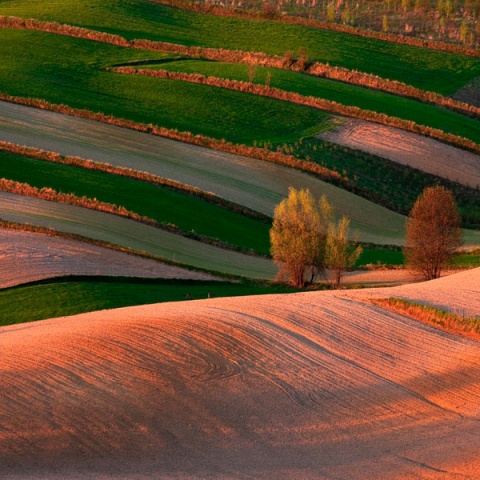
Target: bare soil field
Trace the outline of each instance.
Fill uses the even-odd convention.
[[[349,292],[323,292],[193,301],[121,309],[0,328],[0,390],[0,474],[1,478],[272,479],[476,479],[480,470],[478,426],[480,419],[480,343],[453,335],[361,301],[370,293],[362,289],[354,299]],[[470,272],[423,284],[419,295],[429,295],[429,301],[447,303],[445,288],[453,289],[450,298],[466,309],[480,298],[480,268]],[[416,296],[417,285],[408,295]]]
[[[218,278],[207,274],[164,264],[156,261],[128,254],[78,241],[38,234],[0,229],[0,289],[39,280],[70,275],[84,275],[93,276],[97,275],[120,276],[150,278],[165,278],[209,280]]]
[[[321,134],[319,138],[377,155],[403,165],[407,165],[420,170],[472,187],[480,186],[480,156],[470,152],[451,146],[421,135],[394,128],[356,119],[346,119],[344,123],[334,129]]]

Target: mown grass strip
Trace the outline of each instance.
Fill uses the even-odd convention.
[[[122,36],[130,41],[136,38],[197,46],[257,52],[282,56],[288,51],[296,53],[301,49],[307,50],[310,60],[344,67],[350,70],[370,73],[445,95],[450,95],[480,74],[480,66],[476,58],[386,42],[344,33],[266,21],[254,21],[230,17],[215,17],[153,4],[145,0],[107,0],[101,3],[94,0],[69,0],[44,3],[27,0],[17,0],[0,5],[0,14],[71,24]]]
[[[146,130],[160,124],[164,129],[189,132],[192,138],[198,135],[234,143],[252,145],[256,141],[282,141],[295,139],[321,131],[326,128],[330,116],[317,110],[254,95],[246,95],[239,92],[220,90],[207,86],[141,77],[124,76],[105,71],[106,66],[132,60],[147,59],[147,52],[42,32],[10,29],[0,29],[0,61],[2,71],[9,74],[0,75],[0,91],[13,96],[44,99],[47,103],[69,105],[72,109],[103,113],[104,118],[112,117],[143,124]]]
[[[72,277],[39,282],[29,285],[0,290],[0,326],[16,324],[107,309],[166,302],[192,300],[225,297],[294,292],[292,288],[284,285],[256,282],[191,281],[187,280],[167,280],[131,279],[111,277],[98,278]]]
[[[451,312],[446,312],[437,308],[397,298],[391,297],[387,299],[378,299],[370,300],[376,305],[390,309],[413,318],[436,326],[448,332],[470,337],[480,340],[480,317],[469,317],[464,315]]]
[[[128,41],[123,37],[106,33],[54,22],[43,22],[33,19],[22,19],[14,17],[0,17],[0,27],[19,28],[49,32],[121,46],[184,55],[191,57],[213,60],[217,62],[231,62],[246,64],[253,66],[261,65],[275,68],[306,72],[311,75],[390,93],[396,95],[416,99],[426,103],[442,106],[475,117],[480,116],[480,108],[433,92],[425,91],[403,83],[382,78],[378,76],[318,62],[310,63],[303,57],[298,59],[289,57],[269,56],[260,52],[247,52],[187,46],[163,42],[155,42],[143,40],[136,40]]]
[[[225,248],[234,248],[244,252],[253,252],[265,255],[269,254],[269,224],[214,205],[197,197],[183,194],[161,186],[126,177],[121,177],[93,170],[87,170],[79,167],[45,162],[0,151],[0,176],[5,178],[0,181],[1,190],[98,210],[123,216],[179,234]]]
[[[203,85],[208,85],[219,88],[243,92],[286,101],[327,111],[331,113],[352,117],[402,129],[424,135],[474,151],[480,152],[480,130],[478,121],[472,120],[470,129],[466,128],[470,119],[460,116],[462,121],[457,123],[462,131],[473,137],[472,139],[449,133],[437,128],[418,124],[411,120],[406,120],[397,116],[391,116],[371,110],[366,110],[356,106],[342,104],[328,99],[303,95],[295,91],[290,91],[255,83],[210,76],[194,73],[177,72],[164,69],[141,69],[129,67],[118,67],[113,70],[120,74],[145,76],[161,79],[169,79]],[[451,128],[448,122],[441,122],[442,126]]]

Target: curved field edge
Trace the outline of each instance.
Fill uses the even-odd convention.
[[[443,130],[422,125],[406,120],[352,106],[348,106],[332,101],[311,96],[307,96],[273,87],[254,83],[202,75],[197,73],[192,74],[159,69],[155,70],[126,67],[118,67],[113,69],[114,72],[129,75],[136,75],[180,81],[249,93],[279,100],[283,100],[300,105],[312,107],[332,113],[369,121],[402,129],[434,138],[456,146],[480,153],[480,144],[471,139],[448,133]]]
[[[276,269],[270,260],[223,249],[187,238],[147,225],[114,215],[84,208],[2,192],[0,192],[1,209],[0,216],[4,221],[19,223],[29,223],[33,225],[78,235],[118,245],[139,252],[144,252],[171,261],[180,266],[190,266],[208,271],[213,274],[220,272],[227,275],[250,278],[271,279],[276,275]]]
[[[113,309],[133,306],[201,299],[283,293],[291,293],[294,289],[283,285],[248,281],[230,282],[223,280],[168,278],[146,278],[140,276],[136,278],[90,275],[86,276],[68,275],[68,277],[58,277],[32,282],[13,287],[0,289],[0,327],[11,325],[108,309]]]
[[[430,104],[441,106],[477,117],[480,115],[480,108],[465,102],[446,97],[438,93],[426,91],[398,81],[393,81],[373,75],[336,66],[332,67],[328,64],[316,62],[312,63],[305,60],[275,56],[269,56],[261,52],[230,51],[223,49],[192,47],[170,43],[139,40],[129,41],[120,36],[97,31],[71,25],[59,24],[55,22],[44,22],[33,19],[0,16],[0,27],[36,30],[102,42],[125,47],[137,48],[159,52],[187,55],[192,58],[202,58],[215,61],[240,63],[254,66],[258,65],[296,71],[304,71],[312,76],[322,77],[389,93],[400,96],[414,99]]]
[[[65,164],[62,158],[51,161],[8,153],[2,152],[0,148],[0,190],[90,208],[127,217],[183,236],[222,247],[254,254],[269,255],[268,233],[270,222],[268,217],[252,213],[248,217],[244,212],[251,213],[248,209],[238,206],[233,210],[228,202],[215,201],[215,198],[206,201],[200,196],[188,194],[183,190],[171,190],[160,183],[146,179],[146,174],[133,179],[120,170],[120,175],[112,174],[113,168],[97,170],[92,162],[88,163],[88,168],[84,168],[78,158],[74,162]]]
[[[36,228],[27,225],[11,224],[1,221],[0,226],[0,247],[2,267],[2,274],[0,280],[0,289],[52,278],[70,276],[114,276],[148,278],[214,280],[227,280],[204,272],[179,267],[147,256],[142,256],[118,247],[72,235],[63,234],[51,230]]]
[[[0,409],[0,422],[3,426],[0,473],[21,475],[35,469],[37,478],[48,478],[53,473],[64,476],[127,475],[133,470],[144,477],[225,478],[312,478],[320,472],[331,477],[362,479],[366,470],[371,478],[418,477],[432,474],[432,467],[449,480],[461,475],[472,477],[479,467],[478,404],[480,397],[478,342],[453,336],[411,319],[329,292],[204,300],[129,308],[2,328],[2,379],[6,387]],[[428,285],[435,296],[435,284]]]
[[[168,171],[167,176],[212,192],[237,203],[241,202],[251,208],[271,216],[275,205],[288,195],[289,186],[300,188],[308,187],[315,196],[326,195],[339,215],[345,214],[351,218],[353,228],[360,232],[362,241],[380,244],[402,243],[404,235],[404,217],[327,183],[321,181],[301,171],[243,156],[216,153],[212,151],[133,131],[128,132],[111,125],[99,126],[91,121],[72,117],[65,119],[61,115],[43,110],[27,108],[13,104],[5,104],[6,138],[15,138],[16,142],[48,150],[58,151],[65,155],[75,154],[105,161],[112,164],[143,169],[151,173],[164,175]],[[48,128],[48,124],[62,122],[62,132],[59,137],[57,130]],[[166,152],[170,156],[162,157],[162,152]],[[115,149],[111,144],[115,138]]]
[[[43,21],[56,21],[91,28],[132,39],[139,36],[151,41],[165,41],[190,45],[248,51],[265,51],[270,55],[283,56],[286,51],[296,52],[300,49],[307,50],[311,59],[334,65],[342,65],[352,70],[367,71],[383,77],[391,76],[408,84],[413,80],[417,81],[417,87],[434,84],[437,91],[452,93],[476,76],[474,70],[465,77],[465,72],[474,66],[474,59],[466,57],[369,39],[335,32],[269,22],[254,22],[231,18],[221,18],[182,11],[145,2],[104,2],[101,8],[97,5],[95,10],[87,7],[87,2],[70,2],[67,9],[64,1],[60,7],[54,4],[48,10],[29,3],[27,7],[18,1],[1,9],[1,13],[33,17]],[[449,61],[462,64],[460,79]],[[354,54],[359,50],[368,52],[364,55]],[[445,77],[447,71],[451,73]]]

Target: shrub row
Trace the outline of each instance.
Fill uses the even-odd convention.
[[[101,163],[74,156],[63,156],[54,152],[19,145],[8,142],[0,141],[0,150],[49,162],[75,166],[139,180],[166,187],[172,190],[195,196],[221,207],[264,222],[270,222],[270,218],[262,213],[257,212],[239,204],[229,201],[218,196],[213,193],[204,191],[196,187],[184,184],[174,180],[168,179],[151,174],[147,172],[141,172],[130,168],[113,166],[107,163]]]
[[[417,37],[398,35],[391,33],[368,30],[349,25],[345,25],[283,14],[281,15],[269,13],[266,14],[260,11],[239,9],[226,6],[206,4],[189,0],[149,0],[150,2],[180,9],[219,16],[266,20],[305,26],[311,28],[329,30],[372,39],[440,51],[476,57],[480,57],[480,50],[463,46],[439,41],[423,39]]]
[[[0,182],[0,191],[31,197],[64,204],[86,208],[120,216],[157,228],[201,242],[206,243],[224,249],[235,251],[240,251],[245,254],[255,256],[262,256],[250,249],[242,249],[217,239],[203,236],[193,231],[185,231],[173,224],[161,223],[149,218],[128,210],[124,207],[100,201],[83,196],[79,197],[71,193],[67,194],[55,191],[54,189],[48,187],[38,188],[25,183],[18,182],[1,177]]]
[[[41,99],[34,99],[12,96],[0,92],[0,100],[6,101],[88,119],[152,134],[203,147],[258,159],[306,171],[324,180],[339,183],[346,181],[339,173],[308,161],[297,159],[291,155],[287,155],[280,152],[274,152],[264,148],[232,143],[198,134],[194,134],[190,132],[182,132],[172,129],[139,123],[106,115],[100,112],[95,113],[87,110],[77,109],[61,104],[53,104]]]
[[[341,67],[333,67],[327,64],[318,62],[309,65],[303,58],[298,59],[288,56],[270,56],[261,52],[250,52],[193,46],[188,46],[149,40],[135,40],[129,41],[120,36],[68,25],[31,19],[27,20],[15,17],[0,16],[0,27],[37,30],[102,42],[125,47],[176,54],[222,62],[233,63],[241,63],[297,71],[304,71],[310,75],[317,76],[387,92],[393,94],[416,99],[423,102],[442,106],[475,117],[480,117],[480,108],[464,102],[445,97],[437,93],[425,91],[395,80],[384,79],[376,75],[351,70]]]
[[[337,114],[356,118],[402,129],[434,138],[450,144],[474,151],[480,151],[480,145],[466,138],[445,132],[439,129],[417,124],[412,121],[389,116],[384,114],[362,109],[354,106],[346,106],[333,101],[286,91],[264,85],[215,77],[207,77],[201,74],[190,74],[182,72],[172,72],[165,70],[138,69],[130,67],[118,67],[112,70],[118,73],[140,75],[185,81],[260,95],[328,111]]]

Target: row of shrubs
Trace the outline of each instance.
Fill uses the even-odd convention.
[[[124,207],[100,201],[83,196],[79,197],[71,193],[66,194],[47,187],[39,188],[23,183],[12,180],[0,178],[0,191],[21,195],[64,204],[86,208],[123,217],[175,234],[220,248],[233,251],[239,251],[247,255],[262,256],[250,249],[243,249],[220,240],[204,236],[192,231],[186,231],[173,224],[167,223],[161,223],[149,218],[128,210]]]
[[[64,156],[54,152],[19,145],[8,142],[0,141],[0,150],[44,161],[79,167],[131,178],[151,183],[168,188],[172,190],[198,197],[202,199],[218,206],[264,222],[270,222],[270,218],[265,215],[238,204],[222,198],[210,192],[206,192],[196,187],[180,183],[174,180],[164,178],[145,172],[141,172],[130,168],[114,166],[107,163],[100,163],[74,156]]]
[[[219,16],[266,20],[273,20],[284,23],[306,26],[306,27],[333,31],[394,43],[401,44],[440,51],[478,57],[480,57],[480,51],[477,49],[434,40],[430,40],[409,36],[398,35],[391,33],[368,30],[348,25],[334,23],[301,17],[287,15],[285,14],[279,15],[269,11],[265,13],[253,10],[238,9],[226,6],[209,4],[188,0],[148,0],[155,3],[180,9]]]
[[[434,92],[428,92],[395,80],[384,79],[376,75],[351,70],[341,67],[333,67],[327,64],[319,62],[311,63],[302,55],[298,58],[294,58],[292,52],[286,52],[285,56],[270,56],[261,52],[246,52],[237,50],[233,51],[219,48],[210,48],[194,46],[188,46],[148,40],[127,40],[121,36],[97,31],[93,31],[85,28],[31,19],[27,20],[15,17],[0,16],[0,26],[13,28],[38,30],[107,43],[119,46],[176,54],[222,62],[235,63],[241,63],[297,71],[304,71],[309,74],[383,91],[397,95],[416,99],[426,103],[438,105],[476,117],[480,117],[480,108],[463,102],[446,97]]]
[[[118,67],[113,70],[123,74],[131,74],[185,81],[256,94],[320,109],[339,114],[402,129],[434,138],[450,144],[475,151],[480,151],[480,145],[468,139],[434,128],[417,124],[412,121],[389,116],[384,114],[362,109],[354,106],[348,106],[332,101],[311,96],[307,96],[260,84],[215,77],[207,77],[201,74],[192,74],[181,72],[172,72],[165,70],[138,69],[130,67]]]
[[[181,132],[175,129],[169,129],[148,124],[144,124],[115,117],[98,112],[97,113],[82,109],[76,109],[64,104],[53,104],[41,99],[33,99],[13,96],[0,92],[0,100],[6,101],[88,119],[152,134],[195,145],[225,152],[249,157],[306,171],[324,180],[339,183],[346,181],[340,174],[314,163],[298,159],[292,156],[279,152],[274,152],[264,148],[239,144],[234,144],[223,139],[216,139],[202,135],[189,132]]]

